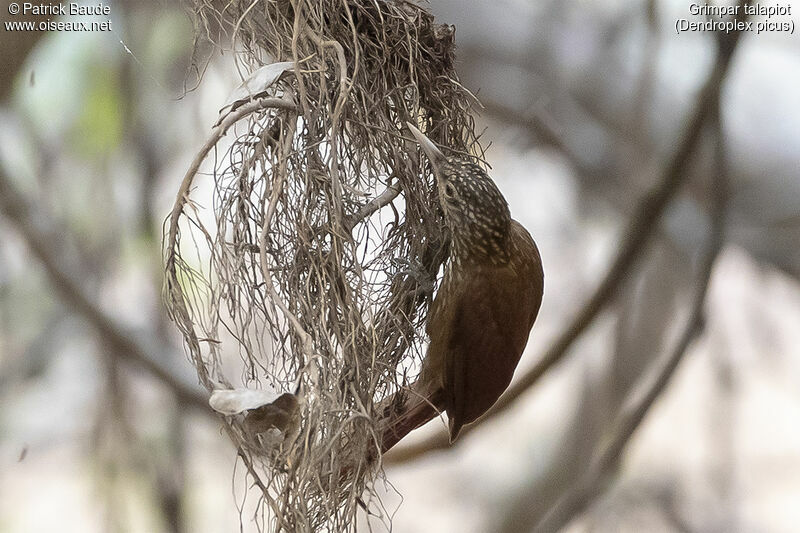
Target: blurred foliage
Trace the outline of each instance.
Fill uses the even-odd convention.
[[[86,87],[82,94],[83,98],[82,112],[74,123],[70,138],[79,157],[90,159],[108,156],[118,148],[123,134],[123,126],[125,118],[125,108],[127,104],[122,97],[118,72],[106,63],[100,63],[92,66],[86,76]]]

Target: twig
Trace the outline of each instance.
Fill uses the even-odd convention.
[[[351,216],[346,218],[345,223],[345,229],[349,232],[360,222],[370,216],[390,203],[400,194],[401,190],[399,183],[395,183],[390,185],[379,195],[375,197],[362,207],[358,212]]]
[[[206,395],[195,385],[189,383],[177,376],[159,360],[166,354],[175,352],[172,347],[159,347],[155,349],[146,346],[144,342],[127,332],[111,317],[94,304],[91,298],[81,285],[77,277],[67,271],[65,258],[55,256],[56,245],[53,238],[38,227],[37,220],[42,220],[42,216],[33,212],[26,198],[18,191],[4,172],[0,169],[0,210],[15,226],[27,244],[32,253],[38,258],[50,279],[53,286],[67,304],[85,318],[96,330],[111,349],[111,354],[134,363],[155,377],[170,389],[180,401],[207,413],[211,414]]]
[[[588,506],[597,492],[598,487],[616,470],[623,450],[643,420],[650,408],[669,382],[689,346],[701,327],[703,320],[703,305],[714,261],[719,251],[719,243],[716,235],[706,254],[700,285],[696,291],[690,318],[677,344],[659,375],[640,403],[624,416],[619,428],[608,446],[603,452],[592,469],[556,505],[534,529],[538,532],[558,531],[574,517]]]
[[[701,89],[696,106],[679,138],[680,143],[661,173],[656,187],[642,198],[628,224],[617,254],[603,279],[591,297],[535,365],[517,380],[491,409],[474,423],[466,427],[462,434],[469,433],[487,420],[503,412],[519,397],[536,383],[548,370],[565,356],[572,344],[588,327],[611,300],[653,232],[665,209],[687,176],[686,170],[707,118],[717,104],[721,88],[740,34],[728,33],[725,39],[720,41],[719,52],[712,71]],[[446,432],[441,431],[435,435],[418,444],[399,449],[384,458],[385,464],[395,464],[415,459],[432,450],[448,448],[450,444]]]
[[[645,140],[648,129],[648,105],[652,100],[653,94],[656,88],[658,60],[661,48],[661,36],[659,30],[658,11],[657,0],[647,0],[644,6],[647,28],[638,83],[633,102],[631,113],[635,136]]]

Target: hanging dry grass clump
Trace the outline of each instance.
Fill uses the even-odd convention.
[[[215,391],[211,404],[224,415],[226,428],[263,499],[258,520],[263,529],[293,531],[353,531],[359,506],[389,522],[372,485],[379,468],[378,404],[413,379],[421,357],[425,314],[434,290],[437,273],[447,254],[447,243],[431,177],[421,168],[416,147],[403,126],[406,120],[420,125],[435,142],[468,155],[478,149],[469,112],[473,98],[459,83],[454,70],[453,28],[435,24],[431,15],[411,2],[372,0],[272,0],[213,3],[196,1],[196,19],[208,38],[225,35],[236,43],[235,60],[247,79],[230,100],[209,139],[186,174],[165,231],[166,298],[203,385]],[[203,196],[209,177],[197,173],[212,151],[215,155],[212,173],[213,189]],[[227,145],[220,142],[229,130],[234,140]]]

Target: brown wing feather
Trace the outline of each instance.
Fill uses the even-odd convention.
[[[453,311],[451,333],[445,352],[445,369],[444,383],[452,441],[456,438],[462,426],[475,420],[490,408],[509,385],[541,303],[543,284],[543,275],[538,250],[526,230],[514,222],[515,242],[521,248],[509,264],[501,266],[484,265],[462,279],[457,289],[457,299],[451,303]]]

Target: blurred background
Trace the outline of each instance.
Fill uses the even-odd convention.
[[[385,500],[397,532],[532,532],[547,513],[582,486],[583,504],[565,515],[564,531],[790,532],[800,519],[800,38],[787,32],[743,33],[720,88],[719,121],[713,109],[681,166],[682,183],[657,225],[637,229],[649,235],[598,316],[570,346],[564,358],[506,410],[469,433],[451,449],[428,451],[419,445],[442,430],[434,420],[386,457]],[[239,82],[229,55],[215,53],[198,87],[192,22],[177,4],[115,0],[109,16],[81,20],[112,20],[110,32],[0,32],[0,412],[0,532],[211,532],[256,530],[248,513],[247,486],[233,447],[208,409],[161,301],[161,229],[185,170],[209,133],[226,98]],[[667,0],[472,1],[432,0],[429,7],[439,21],[455,25],[461,81],[483,102],[478,119],[493,176],[518,218],[539,242],[546,273],[546,298],[518,372],[531,368],[582,307],[603,280],[647,194],[669,170],[717,57],[715,35],[705,32],[675,33],[675,19],[704,20],[690,15],[690,2]],[[669,357],[681,363],[631,436],[620,430],[620,418],[641,403]],[[715,259],[701,319],[690,328],[708,258]],[[623,446],[602,476],[592,477],[606,446],[621,434]],[[774,19],[797,24],[800,5],[784,1],[794,14]],[[720,255],[714,256],[715,229],[725,223]],[[722,196],[728,206],[722,217],[715,207]],[[2,0],[3,22],[14,19]]]

